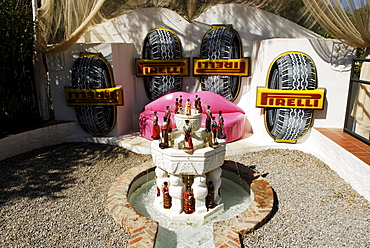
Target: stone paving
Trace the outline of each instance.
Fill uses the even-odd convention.
[[[215,247],[219,248],[234,247],[241,247],[241,240],[244,235],[253,231],[267,221],[272,212],[274,204],[274,194],[272,189],[268,182],[260,175],[256,174],[253,170],[241,164],[226,160],[222,167],[223,170],[228,170],[240,175],[243,180],[250,184],[250,187],[254,194],[254,201],[244,212],[233,218],[224,221],[214,222],[214,237]]]
[[[274,205],[274,194],[272,189],[268,182],[260,175],[255,172],[250,168],[241,164],[226,160],[222,167],[223,170],[227,170],[233,172],[241,177],[241,179],[248,183],[254,194],[254,201],[246,210],[233,218],[226,220],[214,223],[214,239],[215,247],[219,248],[234,247],[241,247],[241,240],[243,236],[259,227],[268,220],[272,213]],[[119,177],[115,181],[109,191],[107,199],[108,207],[109,212],[117,223],[128,231],[131,235],[128,247],[132,248],[137,247],[154,247],[157,233],[158,225],[156,221],[147,218],[136,212],[129,203],[127,198],[130,189],[135,181],[141,177],[155,170],[152,162],[147,162],[125,172]]]
[[[158,227],[158,223],[155,221],[147,218],[137,212],[129,203],[127,196],[132,183],[134,181],[148,171],[153,171],[154,169],[152,162],[148,162],[130,169],[117,178],[108,192],[107,203],[108,201],[108,210],[116,222],[131,234],[128,247],[154,247]]]

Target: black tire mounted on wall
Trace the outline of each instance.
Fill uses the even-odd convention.
[[[317,88],[315,67],[311,59],[306,55],[302,53],[286,53],[279,56],[273,63],[269,71],[268,88],[272,89],[295,90],[313,90]],[[265,123],[269,133],[276,141],[285,142],[294,142],[305,134],[309,130],[312,120],[313,110],[309,109],[291,108],[267,108],[265,114]]]
[[[240,39],[236,31],[229,27],[221,27],[214,26],[211,30],[206,33],[203,39],[201,53],[201,59],[237,59],[241,58],[241,44]],[[201,84],[202,90],[211,91],[220,95],[231,101],[235,100],[239,92],[240,86],[240,76],[213,75],[209,75],[207,76],[201,76]]]
[[[142,55],[143,59],[163,60],[180,59],[181,57],[181,45],[179,40],[176,34],[172,31],[168,29],[162,28],[157,28],[150,31],[145,38],[144,43]],[[169,76],[144,76],[144,84],[147,95],[150,100],[154,100],[163,95],[169,92],[177,90],[181,90],[181,76]]]
[[[111,67],[102,54],[88,53],[82,53],[73,65],[72,72],[72,86],[81,89],[95,89],[110,88],[115,86]],[[82,106],[75,106],[75,110],[78,122],[82,129],[86,132],[92,135],[99,136],[104,135],[111,131],[115,124],[116,116],[116,106],[98,106],[84,105]]]

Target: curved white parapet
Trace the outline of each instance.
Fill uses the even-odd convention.
[[[226,152],[226,143],[222,143],[216,148],[207,147],[200,149],[195,150],[191,155],[182,150],[171,148],[161,149],[159,146],[159,141],[155,140],[156,141],[152,141],[151,147],[151,151],[154,164],[165,171],[170,174],[179,175],[179,174],[186,175],[203,175],[219,167],[223,164]]]
[[[78,131],[78,124],[75,122],[65,122],[67,123],[62,123],[32,130],[14,135],[0,139],[0,160],[1,160],[23,153],[36,149],[47,146],[55,145],[64,142],[70,141]]]

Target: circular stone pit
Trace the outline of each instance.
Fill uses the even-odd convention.
[[[223,169],[223,174],[233,173],[241,177],[234,178],[235,182],[239,184],[247,183],[254,195],[254,200],[250,206],[243,212],[233,218],[222,221],[214,222],[213,227],[214,241],[215,247],[233,247],[237,246],[241,247],[241,240],[244,235],[256,229],[267,221],[270,216],[271,216],[274,204],[274,194],[272,188],[267,181],[259,174],[248,167],[233,161],[225,161],[221,168]],[[158,223],[140,214],[130,205],[128,196],[146,181],[150,179],[150,175],[154,175],[155,165],[151,162],[147,162],[130,169],[115,180],[108,192],[107,203],[109,212],[117,223],[131,234],[128,247],[154,247],[158,228]]]

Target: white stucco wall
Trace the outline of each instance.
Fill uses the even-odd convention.
[[[83,51],[101,52],[112,65],[117,85],[123,85],[124,89],[125,106],[118,108],[118,125],[109,136],[124,134],[129,129],[138,129],[138,116],[143,107],[149,102],[144,90],[142,78],[136,77],[133,66],[136,58],[141,58],[141,51],[144,38],[151,29],[158,27],[166,27],[172,29],[179,37],[182,44],[183,56],[191,59],[200,56],[200,48],[203,36],[210,29],[213,24],[231,24],[239,34],[242,42],[244,57],[251,57],[251,76],[242,78],[242,85],[240,93],[235,103],[245,111],[254,134],[262,137],[269,138],[264,128],[262,110],[255,107],[256,87],[265,85],[268,69],[272,61],[283,52],[298,51],[308,54],[313,60],[317,68],[318,78],[318,86],[327,89],[327,102],[324,110],[315,111],[314,118],[314,127],[343,127],[349,77],[349,67],[342,66],[336,67],[332,65],[334,40],[323,39],[314,33],[298,25],[280,17],[256,8],[238,4],[216,5],[197,18],[194,22],[190,23],[171,10],[160,8],[152,8],[137,10],[108,21],[90,29],[71,49],[62,54],[49,56],[48,63],[55,114],[57,120],[75,120],[74,109],[65,105],[63,91],[65,86],[70,86],[71,68],[79,53]],[[183,77],[183,90],[189,92],[201,91],[199,77]],[[63,63],[63,68],[57,70],[53,69],[53,64]]]
[[[197,18],[194,22],[190,23],[173,11],[162,8],[151,8],[136,10],[116,18],[92,28],[78,41],[82,43],[115,42],[133,43],[134,45],[136,54],[140,57],[144,38],[151,29],[159,27],[164,27],[172,29],[178,36],[182,44],[183,56],[192,59],[194,57],[200,57],[200,48],[203,37],[212,25],[223,24],[231,24],[235,30],[239,33],[242,43],[243,57],[251,57],[253,48],[253,41],[274,38],[319,38],[320,36],[290,21],[270,13],[257,8],[239,4],[227,4],[223,5],[214,6]],[[183,77],[183,90],[189,92],[200,91],[200,86],[199,79],[191,77]],[[138,77],[138,82],[141,83],[142,79]]]
[[[101,53],[105,57],[112,67],[115,84],[117,86],[122,86],[124,93],[124,106],[117,106],[117,121],[115,126],[112,131],[107,135],[111,136],[115,136],[129,131],[135,128],[138,124],[138,114],[141,110],[140,106],[137,102],[140,98],[140,94],[137,94],[136,87],[134,87],[136,79],[133,74],[133,68],[134,48],[132,44],[120,43],[101,43],[97,44],[89,43],[77,43],[70,49],[62,54],[50,55],[46,56],[49,72],[51,94],[52,94],[55,116],[56,120],[71,121],[76,121],[74,107],[67,106],[64,95],[64,88],[71,85],[71,72],[73,64],[81,52]],[[79,134],[84,136],[88,135],[79,129]]]

